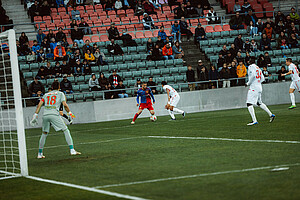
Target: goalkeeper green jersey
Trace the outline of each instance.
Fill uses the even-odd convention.
[[[47,115],[59,115],[59,110],[60,106],[63,101],[66,101],[66,98],[64,93],[56,90],[49,92],[44,95],[42,99],[42,100],[44,103],[44,116]]]

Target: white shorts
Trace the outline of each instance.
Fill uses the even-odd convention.
[[[300,80],[296,80],[298,81],[292,81],[290,87],[292,89],[298,90],[300,93]]]
[[[245,102],[253,105],[259,104],[262,104],[262,101],[261,96],[262,92],[256,91],[252,89],[249,89],[247,97],[247,102]]]
[[[170,106],[176,107],[180,99],[180,97],[177,93],[177,95],[175,95],[171,97],[169,102],[167,103],[170,104]]]

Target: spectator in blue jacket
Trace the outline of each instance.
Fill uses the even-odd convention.
[[[81,20],[80,15],[80,11],[76,10],[76,6],[75,5],[72,11],[71,10],[72,20],[76,19],[74,20],[78,21]]]
[[[181,39],[180,24],[179,26],[178,21],[174,21],[176,22],[172,25],[172,34],[174,38],[175,43],[176,41],[180,41],[178,42],[181,43]]]
[[[36,35],[38,45],[42,45],[41,44],[43,40],[46,36],[42,31],[40,28],[38,31],[37,37]]]
[[[32,43],[34,43],[32,47],[32,51],[35,53],[36,53],[40,50],[40,46],[38,44],[36,40],[34,40],[34,42]]]
[[[61,7],[65,7],[64,0],[56,0],[56,3],[58,8]]]
[[[164,30],[164,26],[161,26],[159,33],[158,31],[158,36],[162,37],[161,38],[161,41],[162,39],[164,43],[165,42],[167,35]]]

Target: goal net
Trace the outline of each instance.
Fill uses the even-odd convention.
[[[24,176],[28,175],[26,147],[23,113],[21,94],[19,70],[18,63],[15,32],[14,30],[9,30],[3,33],[0,33],[0,180],[18,176]]]

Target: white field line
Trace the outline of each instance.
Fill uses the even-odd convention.
[[[65,186],[69,187],[83,190],[93,192],[107,195],[121,198],[125,199],[136,200],[146,200],[146,199],[138,197],[128,195],[124,194],[117,193],[115,192],[111,192],[94,188],[68,183],[52,180],[42,178],[31,176],[26,176],[26,178],[34,180],[48,183]]]
[[[132,137],[122,138],[116,139],[104,140],[89,142],[78,143],[74,144],[77,145],[75,146],[80,145],[94,144],[105,143],[117,141],[130,140],[134,139],[147,138],[147,136],[141,136],[137,137]],[[46,149],[61,147],[66,147],[69,145],[56,145],[54,146],[47,146],[43,148],[45,149],[46,147]],[[27,151],[33,150],[37,150],[39,148],[31,148],[27,149]]]
[[[246,142],[258,142],[275,143],[281,143],[296,144],[300,144],[300,141],[291,141],[273,140],[259,140],[243,139],[239,139],[223,138],[219,138],[201,137],[185,137],[167,136],[146,136],[150,138],[165,139],[181,139],[198,140],[211,140],[228,141]]]
[[[292,164],[287,164],[271,166],[260,167],[237,170],[234,170],[217,172],[207,173],[190,175],[174,177],[164,178],[148,180],[131,182],[125,183],[115,184],[99,186],[93,187],[96,188],[105,188],[116,187],[133,185],[149,183],[154,183],[158,182],[176,180],[185,179],[201,177],[210,176],[227,174],[238,173],[256,171],[270,169],[274,168],[283,167],[299,166],[300,164],[300,163],[296,163]]]

